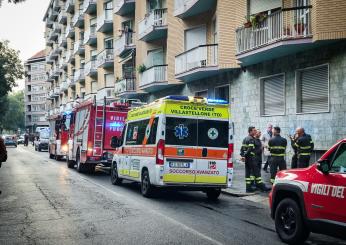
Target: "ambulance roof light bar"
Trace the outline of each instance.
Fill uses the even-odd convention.
[[[163,98],[164,99],[174,100],[181,101],[192,101],[197,100],[199,102],[203,102],[204,99],[207,103],[216,104],[225,104],[223,105],[229,104],[229,102],[225,100],[219,99],[211,99],[198,96],[185,96],[175,95],[171,95]]]

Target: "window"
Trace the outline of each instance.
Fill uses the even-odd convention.
[[[215,99],[220,99],[225,100],[229,102],[229,85],[225,85],[227,86],[223,86],[217,87],[215,89]]]
[[[162,65],[166,62],[164,62],[165,58],[164,57],[164,53],[163,49],[155,49],[153,50],[149,50],[147,54],[146,64],[147,68],[158,65]]]
[[[111,1],[107,2],[104,5],[105,16],[105,20],[112,20],[113,16],[113,2]]]
[[[33,74],[31,77],[31,81],[46,81],[47,79],[46,74],[44,73],[40,73],[42,74]]]
[[[189,50],[200,45],[202,45],[206,44],[206,40],[207,34],[206,26],[201,26],[199,27],[193,28],[185,31],[185,50]]]
[[[262,78],[260,80],[260,99],[261,109],[260,111],[262,116],[273,115],[285,115],[285,88],[284,75],[280,74]]]
[[[205,91],[199,91],[195,93],[195,96],[204,97],[204,98],[208,98],[208,90],[203,90]]]
[[[96,61],[97,59],[97,53],[98,55],[97,50],[91,50],[90,53],[91,59],[90,57],[91,61]]]
[[[338,149],[335,155],[334,160],[332,164],[332,172],[341,173],[346,173],[346,144],[341,144]]]
[[[31,66],[30,71],[33,72],[45,72],[45,63],[35,63],[31,64]]]
[[[104,43],[105,49],[113,49],[113,39],[112,38],[108,38],[104,40]]]
[[[92,81],[91,84],[91,91],[92,93],[96,93],[97,91],[97,81]]]
[[[198,146],[209,147],[216,147],[227,148],[228,146],[228,133],[229,123],[228,121],[206,120],[198,120]]]
[[[180,118],[168,117],[166,119],[166,132],[165,141],[167,145],[175,145],[192,146],[196,146],[197,144],[197,119]]]
[[[153,120],[151,128],[149,124],[150,120],[148,119],[135,122],[129,123],[126,135],[126,145],[140,145],[145,144],[145,139],[147,145],[154,144],[156,143],[156,138],[158,121],[158,117]]]
[[[302,70],[297,71],[296,75],[297,79],[296,78],[297,108],[297,113],[308,113],[325,112],[329,112],[329,66],[327,65],[323,65]]]
[[[115,83],[115,78],[113,73],[109,73],[111,74],[106,74],[105,73],[104,78],[106,86],[107,87],[113,87]]]

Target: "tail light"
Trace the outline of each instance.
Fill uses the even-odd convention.
[[[89,157],[93,155],[93,145],[91,141],[88,142],[87,152],[87,156]]]
[[[227,168],[233,168],[233,163],[232,159],[234,150],[234,144],[228,144],[228,151],[227,164]]]
[[[165,141],[162,139],[160,139],[157,144],[156,162],[157,165],[163,165],[164,163],[164,155],[165,145]]]

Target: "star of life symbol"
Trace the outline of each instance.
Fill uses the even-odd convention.
[[[174,131],[175,136],[179,138],[179,139],[183,139],[188,137],[188,128],[182,124],[179,124],[179,125],[175,127],[175,133]]]
[[[210,128],[207,133],[209,138],[213,140],[216,140],[214,139],[218,138],[218,130],[215,128]]]

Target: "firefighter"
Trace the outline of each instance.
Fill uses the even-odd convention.
[[[256,189],[252,187],[252,181],[255,181],[257,187],[262,190],[264,191],[268,190],[267,188],[262,181],[260,174],[259,175],[260,171],[258,168],[258,162],[256,157],[255,148],[255,139],[256,131],[255,127],[249,127],[248,130],[248,136],[244,138],[240,154],[242,156],[242,160],[245,161],[245,174],[246,188],[246,192],[254,192]]]
[[[279,170],[285,170],[286,168],[285,153],[286,155],[287,140],[280,135],[281,130],[280,127],[274,127],[273,132],[273,137],[269,140],[268,144],[270,153],[271,153],[270,163],[271,183],[274,183],[275,177],[277,172],[277,168],[279,168]]]
[[[298,168],[305,168],[309,166],[310,157],[313,149],[314,149],[314,144],[309,134],[306,134],[304,128],[298,128],[296,129],[297,139],[295,145],[297,148],[298,164]]]

